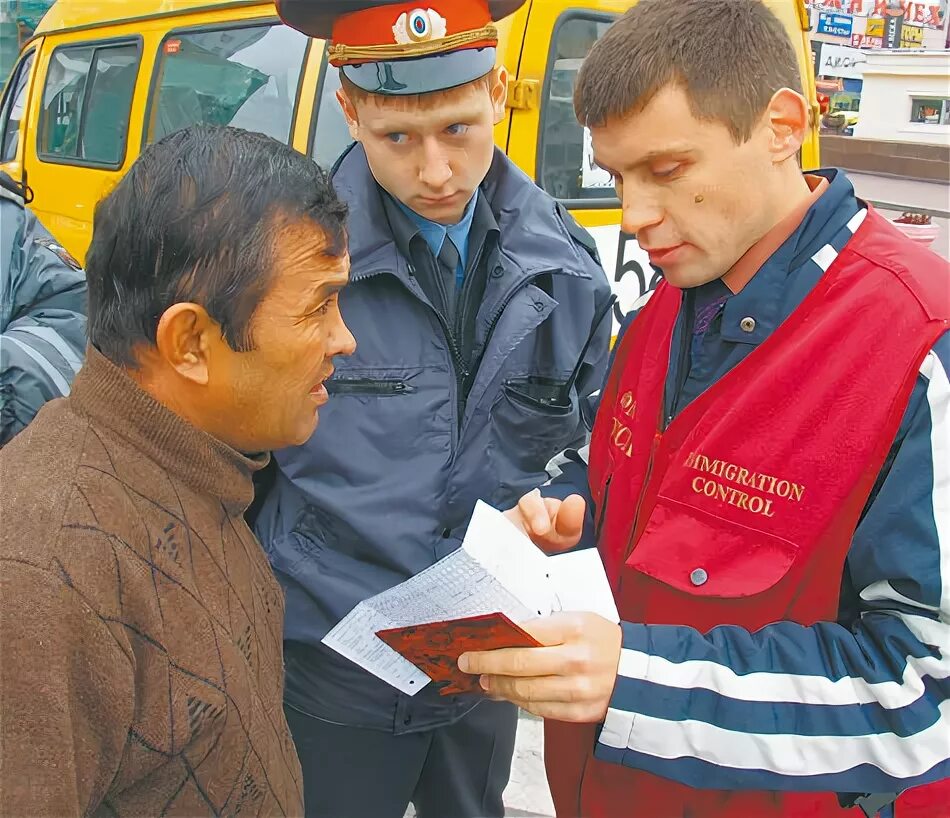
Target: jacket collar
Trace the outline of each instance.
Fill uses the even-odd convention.
[[[496,148],[492,164],[481,188],[499,229],[499,258],[502,274],[495,283],[504,286],[544,272],[557,271],[589,278],[589,261],[585,261],[557,214],[554,202]],[[383,272],[395,275],[412,291],[420,289],[409,277],[408,263],[396,245],[382,199],[383,194],[370,171],[364,149],[358,143],[351,146],[338,161],[331,174],[334,187],[350,208],[349,228],[351,268],[351,281],[355,283]]]
[[[738,294],[731,295],[720,279],[698,289],[709,290],[713,297],[728,296],[723,313],[721,335],[725,341],[758,345],[774,331],[784,315],[784,294],[798,271],[823,247],[831,242],[845,227],[861,206],[855,196],[853,186],[844,173],[836,169],[812,171],[827,179],[830,184],[821,197],[810,207],[799,226],[758,271]],[[755,316],[755,328],[751,333],[741,329],[742,319],[747,316]]]

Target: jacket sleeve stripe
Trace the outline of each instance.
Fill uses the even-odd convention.
[[[54,347],[72,370],[74,375],[78,373],[82,365],[81,359],[63,337],[50,327],[19,324],[16,328],[16,332],[24,332],[39,338]]]
[[[871,684],[861,677],[843,676],[834,680],[823,675],[756,672],[740,675],[727,666],[708,661],[671,662],[664,657],[623,649],[618,672],[622,677],[646,679],[655,684],[683,690],[708,690],[728,698],[749,702],[783,702],[797,704],[847,706],[877,703],[887,709],[897,710],[913,703],[923,692],[922,676],[938,679],[950,677],[950,667],[937,656],[908,657],[901,678]]]
[[[624,748],[663,759],[698,758],[721,767],[751,770],[763,770],[785,776],[843,773],[852,768],[864,764],[876,767],[889,776],[901,780],[920,776],[947,760],[947,736],[950,732],[950,701],[943,701],[939,708],[939,718],[926,729],[906,738],[889,733],[855,736],[804,736],[796,734],[777,735],[732,731],[702,721],[661,719],[642,714],[637,715]],[[609,745],[602,733],[601,744]]]
[[[3,335],[3,342],[12,343],[20,349],[39,366],[62,396],[68,396],[70,392],[70,387],[68,382],[52,363],[31,346],[8,333]]]

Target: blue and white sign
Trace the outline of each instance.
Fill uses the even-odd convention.
[[[818,33],[850,39],[853,31],[853,18],[851,15],[827,13],[820,13],[818,20],[817,31]]]

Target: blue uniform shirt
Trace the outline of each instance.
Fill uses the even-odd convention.
[[[418,228],[433,254],[438,259],[446,237],[452,241],[458,253],[459,261],[456,271],[456,285],[460,290],[464,279],[470,233],[475,211],[477,194],[472,196],[459,222],[453,225],[443,225],[425,218],[414,211],[398,199],[393,199],[399,207]]]

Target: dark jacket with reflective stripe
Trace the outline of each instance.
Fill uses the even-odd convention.
[[[579,405],[602,382],[611,330],[609,317],[602,321],[588,350],[583,352],[598,310],[611,295],[606,276],[593,256],[593,240],[499,151],[481,188],[498,225],[498,240],[487,246],[475,275],[483,275],[484,291],[475,317],[470,362],[459,362],[443,324],[409,262],[396,248],[379,190],[360,147],[345,154],[334,175],[335,188],[350,206],[351,283],[341,296],[342,314],[357,340],[356,355],[339,361],[317,432],[306,446],[277,453],[277,482],[265,501],[255,527],[286,590],[287,702],[326,720],[405,733],[450,722],[472,707],[471,699],[438,696],[433,688],[409,698],[320,645],[322,637],[360,601],[413,576],[458,547],[477,499],[505,508],[546,480],[546,462],[572,441],[582,441],[588,432]],[[583,363],[563,409],[545,405],[544,399],[568,380],[578,360]]]
[[[23,199],[3,184],[8,178],[0,182],[0,446],[7,442],[30,422],[43,404],[52,399],[67,395],[74,376],[81,366],[86,341],[86,286],[84,274],[72,258],[24,205]]]

